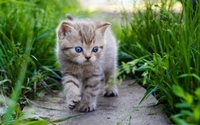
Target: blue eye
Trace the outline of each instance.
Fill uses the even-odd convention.
[[[78,53],[80,53],[84,50],[80,47],[75,47],[75,51]]]
[[[93,47],[92,52],[96,52],[94,53],[98,52],[98,47]]]

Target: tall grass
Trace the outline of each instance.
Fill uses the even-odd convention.
[[[8,97],[12,100],[2,104],[8,106],[5,116],[0,116],[0,123],[5,124],[14,124],[14,120],[16,120],[20,117],[13,114],[16,108],[17,102],[22,109],[27,102],[27,99],[34,98],[39,96],[41,91],[45,89],[50,91],[54,89],[58,89],[62,86],[59,83],[60,77],[58,64],[56,62],[55,54],[54,50],[55,46],[55,29],[61,19],[65,19],[66,13],[73,13],[78,11],[79,5],[77,1],[63,0],[54,1],[42,0],[44,1],[36,0],[29,1],[23,0],[5,0],[0,2],[0,68],[0,95],[4,97]],[[1,99],[0,106],[1,106],[2,101]]]
[[[142,101],[150,94],[154,94],[157,98],[159,102],[165,104],[165,110],[171,117],[173,121],[179,124],[200,124],[200,96],[199,94],[200,86],[200,35],[199,20],[200,14],[200,9],[199,5],[194,12],[191,1],[183,2],[183,11],[178,13],[173,11],[172,7],[175,2],[171,0],[167,1],[161,0],[161,4],[147,3],[144,10],[140,10],[132,13],[132,18],[130,22],[128,20],[122,27],[124,34],[121,38],[120,49],[122,52],[131,57],[129,62],[123,64],[121,71],[130,74],[130,73],[140,78],[140,82],[147,87],[147,91]],[[156,12],[153,8],[156,8]]]

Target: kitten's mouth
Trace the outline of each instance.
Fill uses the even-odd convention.
[[[92,61],[90,60],[86,60],[82,63],[85,64],[92,64]]]
[[[93,63],[89,61],[85,61],[83,64],[86,65],[91,64]]]

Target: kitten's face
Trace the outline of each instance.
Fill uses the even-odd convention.
[[[57,34],[59,43],[59,47],[61,51],[65,56],[67,59],[80,64],[89,64],[94,62],[100,58],[98,57],[100,57],[105,44],[104,39],[104,34],[105,30],[109,27],[110,24],[106,23],[99,25],[95,24],[91,22],[78,22],[64,21],[66,22],[62,22],[60,26],[58,27]]]

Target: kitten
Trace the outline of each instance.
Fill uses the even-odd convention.
[[[109,28],[111,24],[105,22],[95,21],[87,19],[81,20],[65,20],[60,23],[56,31],[57,33],[57,43],[56,52],[58,60],[60,64],[62,76],[62,83],[64,87],[64,93],[66,97],[66,103],[70,109],[76,109],[83,112],[88,112],[96,110],[96,105],[97,97],[99,93],[100,89],[100,85],[102,82],[106,82],[104,89],[104,96],[108,97],[113,96],[118,96],[118,90],[116,84],[116,80],[115,75],[117,67],[117,46],[115,38]],[[109,80],[113,82],[112,86],[108,85]]]

